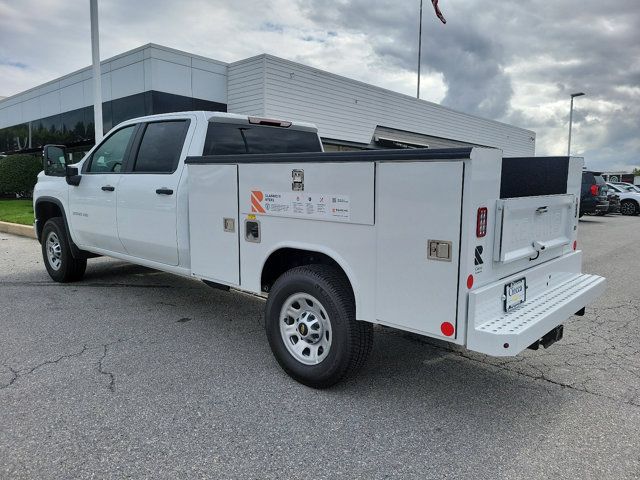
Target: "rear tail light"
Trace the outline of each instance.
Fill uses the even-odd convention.
[[[599,192],[599,188],[598,185],[594,184],[592,186],[591,184],[590,191],[592,196],[597,196]]]
[[[487,224],[488,210],[485,206],[477,209],[477,217],[476,234],[478,238],[484,237],[487,232]]]

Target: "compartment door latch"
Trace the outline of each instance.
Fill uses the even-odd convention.
[[[451,261],[452,249],[452,241],[436,240],[428,240],[428,254],[427,256],[429,260],[446,261]]]
[[[293,169],[292,172],[292,191],[304,191],[304,170],[300,169]]]

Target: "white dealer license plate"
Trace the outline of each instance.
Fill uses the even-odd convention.
[[[526,279],[522,278],[505,285],[505,293],[504,310],[507,312],[521,304],[525,302],[526,298]]]

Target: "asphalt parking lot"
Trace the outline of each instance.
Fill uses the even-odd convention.
[[[213,290],[199,283],[109,259],[91,260],[84,281],[63,286],[51,282],[40,259],[39,245],[33,240],[0,233],[0,478],[506,478],[640,478],[640,217],[586,217],[580,224],[580,246],[584,251],[584,271],[608,277],[608,292],[581,317],[573,317],[565,327],[565,338],[548,350],[530,351],[512,359],[491,359],[392,330],[377,330],[372,356],[360,375],[329,390],[316,391],[295,383],[281,371],[269,351],[262,325],[263,300],[247,295]]]

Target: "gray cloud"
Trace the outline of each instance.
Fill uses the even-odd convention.
[[[436,18],[432,10],[431,3],[427,0],[424,5],[423,36],[423,72],[433,71],[442,73],[448,88],[443,104],[463,111],[493,118],[503,117],[508,110],[512,92],[510,79],[503,69],[505,53],[502,43],[483,30],[484,21],[473,23],[459,21],[460,7],[443,3],[446,17],[456,19],[444,26]],[[334,28],[365,33],[378,56],[375,61],[384,62],[388,67],[415,71],[417,67],[418,3],[398,2],[390,0],[379,0],[374,3],[363,0],[344,1],[338,0],[319,2],[300,1],[301,10],[310,18],[319,24]]]
[[[442,103],[457,109],[520,125],[538,131],[539,153],[562,153],[568,126],[568,95],[578,90],[589,95],[576,101],[574,152],[584,153],[587,164],[603,169],[610,165],[627,166],[640,164],[638,137],[640,132],[640,9],[636,0],[616,0],[605,3],[593,0],[528,0],[520,2],[483,2],[479,0],[457,1],[439,2],[448,21],[446,26],[440,25],[432,11],[430,2],[425,1],[423,64],[427,71],[441,72],[448,89]],[[389,0],[378,0],[373,8],[364,0],[346,1],[330,0],[320,3],[300,0],[304,12],[317,23],[365,33],[380,60],[390,67],[416,71],[417,2],[396,2]]]

